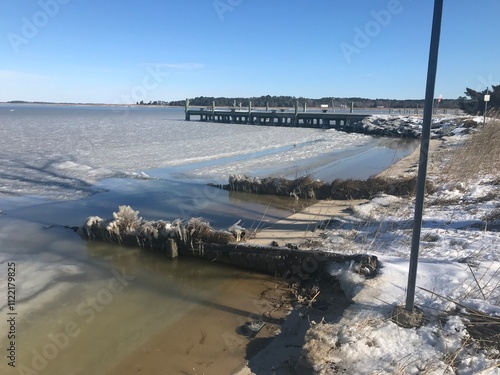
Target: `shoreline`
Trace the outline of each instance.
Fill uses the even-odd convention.
[[[168,352],[172,355],[174,367],[183,373],[191,373],[181,369],[186,365],[186,357],[195,364],[189,370],[206,374],[218,374],[251,375],[257,373],[263,373],[272,368],[274,374],[284,375],[289,373],[287,366],[299,367],[304,375],[311,374],[310,370],[301,358],[301,352],[306,333],[311,326],[310,321],[319,321],[325,318],[330,322],[339,321],[351,302],[340,289],[333,292],[326,288],[321,290],[321,297],[328,307],[326,310],[311,309],[305,306],[296,307],[291,310],[291,314],[287,316],[288,310],[281,310],[281,317],[285,320],[278,326],[270,326],[272,330],[263,336],[249,340],[239,335],[235,328],[246,320],[240,316],[235,323],[235,316],[228,316],[223,312],[204,307],[197,308],[175,325],[166,329],[139,346],[125,360],[118,362],[109,375],[132,374],[138,371],[160,371]],[[306,240],[313,241],[322,231],[315,230],[317,222],[348,213],[352,206],[366,202],[366,200],[348,201],[327,201],[317,202],[276,222],[261,230],[249,243],[267,245],[272,241],[281,241],[280,246],[284,243],[295,243]],[[418,163],[419,146],[413,152],[381,173],[386,173],[389,168],[391,175],[401,173]],[[245,293],[245,284],[231,280],[226,286],[235,297]],[[204,337],[212,336],[221,331],[226,330],[222,337],[216,337],[209,348],[204,346],[205,341]],[[192,328],[192,320],[205,322],[202,327],[209,327],[204,333]],[[176,347],[171,340],[172,336],[179,337],[177,343],[186,341],[186,350]],[[282,284],[284,280],[276,279],[275,284]],[[245,305],[250,301],[240,301]],[[440,145],[435,140],[434,145]],[[217,297],[213,302],[217,304]]]
[[[346,211],[357,205],[364,203],[368,200],[346,201],[327,200],[318,202],[297,213],[277,222],[278,227],[265,229],[256,238],[248,241],[257,244],[265,244],[271,241],[280,241],[284,242],[313,240],[321,234],[321,229],[312,232],[311,228],[315,228],[318,222],[347,214]],[[393,178],[417,173],[420,151],[420,144],[414,151],[385,170],[375,176]],[[268,348],[272,348],[273,356],[265,354],[270,351],[263,350],[256,355],[255,359],[261,369],[275,367],[274,356],[283,357],[284,353],[290,357],[288,345],[290,338],[277,336],[273,339]],[[316,321],[326,319],[330,324],[339,321],[350,304],[344,301],[344,308],[336,311],[316,312]],[[304,337],[306,332],[302,319],[295,318],[291,315],[284,323],[288,330],[303,331]],[[231,375],[255,375],[248,361],[239,370]],[[436,153],[444,144],[439,140],[431,140],[429,152]],[[307,374],[311,373],[306,364],[302,363],[296,363],[303,368],[301,374]],[[301,358],[301,346],[292,355]],[[285,375],[291,372],[272,372],[277,375]]]

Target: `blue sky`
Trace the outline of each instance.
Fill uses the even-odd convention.
[[[433,5],[433,0],[361,0],[355,1],[323,0],[161,0],[129,1],[63,0],[13,1],[3,0],[0,4],[0,101],[14,100],[113,103],[129,103],[141,100],[173,100],[199,96],[238,96],[287,95],[317,98],[327,96],[344,97],[353,96],[373,98],[424,98]],[[445,0],[436,92],[446,98],[458,98],[467,87],[479,90],[500,82],[500,49],[498,45],[498,21],[500,14],[500,2],[496,0]]]

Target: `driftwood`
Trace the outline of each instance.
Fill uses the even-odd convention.
[[[128,206],[120,206],[118,212],[113,214],[114,220],[105,220],[98,217],[89,217],[86,223],[76,231],[86,240],[95,240],[137,246],[143,249],[163,253],[170,257],[181,256],[193,256],[211,261],[215,261],[263,273],[286,278],[296,278],[303,280],[326,271],[328,266],[332,263],[347,263],[356,272],[372,277],[377,272],[378,264],[376,257],[364,254],[360,255],[344,255],[321,251],[304,251],[285,247],[257,246],[239,242],[247,237],[248,232],[237,223],[225,230],[215,230],[207,223],[199,219],[191,219],[185,225],[180,219],[173,222],[159,221],[146,221],[139,217],[138,212],[133,210]]]

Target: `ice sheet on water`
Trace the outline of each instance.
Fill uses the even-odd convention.
[[[76,235],[66,229],[45,229],[39,224],[11,218],[5,216],[0,218],[0,265],[5,268],[9,262],[17,264],[15,281],[17,304],[27,304],[30,308],[34,307],[32,303],[27,303],[35,298],[42,302],[47,300],[49,296],[54,297],[70,286],[73,279],[90,271],[85,265],[84,247]],[[0,299],[0,311],[6,307],[7,299]],[[53,288],[58,288],[58,292],[54,293]]]
[[[115,177],[148,178],[142,171],[155,168],[192,164],[203,161],[215,161],[209,169],[192,172],[192,177],[219,178],[240,169],[247,171],[265,165],[292,164],[315,155],[369,142],[372,137],[311,129],[237,125],[179,121],[183,113],[144,111],[121,113],[93,109],[73,111],[66,109],[39,116],[36,111],[46,111],[39,108],[27,114],[24,106],[13,112],[0,112],[0,193],[15,195],[37,195],[58,199],[82,197],[95,192],[94,182],[104,178]],[[251,155],[232,164],[229,159],[240,155]],[[263,152],[261,158],[255,155]],[[287,152],[282,152],[283,147],[287,148]]]

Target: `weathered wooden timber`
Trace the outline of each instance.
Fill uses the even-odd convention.
[[[328,271],[328,267],[333,263],[350,264],[353,269],[368,276],[373,276],[376,272],[378,265],[377,258],[366,254],[348,255],[327,252],[319,250],[300,250],[287,247],[257,246],[244,243],[233,243],[219,244],[200,241],[189,243],[175,240],[179,257],[187,256],[199,258],[212,262],[217,262],[270,275],[287,278],[295,277],[304,280]],[[138,246],[143,249],[157,252],[171,258],[171,243],[160,238],[151,240],[138,235],[127,235],[121,238],[120,243],[124,245]]]
[[[184,224],[179,221],[172,223],[161,221],[146,221],[138,217],[138,213],[127,206],[121,206],[118,212],[113,214],[114,220],[105,220],[98,217],[90,217],[82,227],[77,230],[81,237],[87,240],[94,240],[138,247],[145,250],[155,251],[165,255],[170,258],[188,256],[214,261],[254,271],[286,278],[297,278],[303,280],[327,271],[329,266],[333,263],[341,263],[366,276],[373,276],[377,272],[378,264],[376,257],[364,254],[354,255],[348,255],[326,252],[319,250],[313,251],[309,250],[305,251],[290,247],[279,247],[251,245],[237,241],[245,238],[247,232],[236,224],[225,230],[213,230],[208,224],[197,219],[193,219]]]

